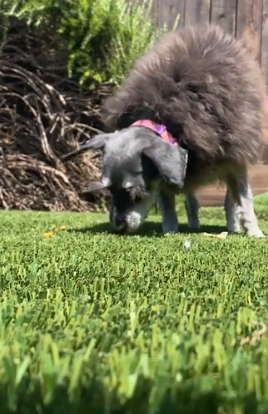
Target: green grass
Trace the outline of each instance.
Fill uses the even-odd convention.
[[[0,211],[0,414],[15,412],[22,414],[43,413],[145,414],[152,413],[212,414],[268,413],[268,334],[265,330],[268,320],[268,240],[234,236],[223,239],[188,233],[185,224],[180,234],[165,237],[160,235],[160,217],[150,216],[140,235],[119,236],[109,233],[105,216],[101,214],[10,212]],[[202,231],[219,233],[225,229],[223,208],[201,209]],[[262,229],[268,234],[268,195],[256,198],[256,207]],[[189,250],[183,246],[186,240],[192,242]],[[51,238],[43,237],[46,232],[52,232]]]

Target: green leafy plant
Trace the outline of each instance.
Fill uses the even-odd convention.
[[[151,46],[156,37],[156,31],[150,19],[151,2],[133,6],[128,5],[124,0],[62,0],[58,2],[51,0],[0,0],[0,4],[3,15],[23,20],[29,25],[36,28],[44,27],[55,32],[64,43],[68,51],[68,69],[70,77],[77,78],[82,86],[104,82],[117,82],[121,80],[138,56]]]

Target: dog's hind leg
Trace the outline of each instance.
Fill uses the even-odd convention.
[[[227,179],[227,184],[228,190],[232,196],[230,200],[233,205],[229,211],[229,220],[227,216],[228,231],[239,230],[239,222],[245,231],[249,236],[260,237],[264,237],[263,233],[260,229],[258,225],[257,219],[254,211],[253,198],[252,192],[248,180],[246,169],[242,169],[236,174],[230,175]]]
[[[197,199],[193,193],[188,193],[186,196],[185,205],[188,221],[188,225],[190,229],[197,230],[201,227],[200,226],[198,214],[199,208],[199,204]]]
[[[173,233],[178,231],[178,224],[175,206],[175,194],[168,192],[164,191],[160,191],[159,196],[159,204],[162,214],[162,225],[163,233]]]
[[[227,228],[229,233],[240,233],[241,231],[240,218],[241,212],[241,208],[238,203],[234,199],[232,192],[228,187],[227,189],[224,205],[225,209],[226,218],[227,224]]]

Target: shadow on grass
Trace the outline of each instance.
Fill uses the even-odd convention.
[[[149,222],[144,223],[140,230],[132,234],[125,235],[129,237],[133,235],[137,235],[146,237],[151,236],[160,237],[163,235],[161,225],[161,223]],[[117,234],[122,235],[121,233],[117,233],[113,231],[108,223],[101,223],[99,224],[93,225],[89,227],[75,228],[67,230],[70,232],[82,233],[101,234],[99,233]],[[189,229],[187,224],[180,224],[179,229],[179,233],[187,235],[187,234],[204,233],[202,232],[211,233],[220,233],[227,230],[225,226],[213,225],[205,225],[201,226],[199,230],[193,230]]]
[[[120,402],[115,393],[110,394],[108,400],[104,397],[103,387],[99,384],[93,384],[86,389],[81,389],[74,397],[75,401],[71,401],[65,386],[57,386],[52,395],[51,401],[45,404],[38,388],[31,392],[17,395],[12,404],[12,398],[8,400],[6,397],[6,392],[0,391],[1,414],[86,414],[90,413],[99,414],[134,414],[138,413],[147,414],[153,413],[158,414],[175,414],[179,413],[188,414],[215,414],[219,412],[234,412],[234,407],[239,407],[244,414],[263,414],[268,412],[261,409],[263,404],[257,403],[256,396],[252,393],[248,393],[241,399],[234,401],[229,401],[223,398],[221,394],[215,390],[201,394],[192,388],[187,389],[177,390],[171,397],[171,392],[167,389],[157,403],[156,401],[150,401],[150,393],[151,389],[148,387],[138,388],[132,397],[125,402]]]

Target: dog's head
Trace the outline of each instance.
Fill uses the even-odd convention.
[[[169,186],[172,191],[178,191],[183,188],[187,162],[187,151],[176,144],[172,144],[164,141],[152,131],[143,127],[131,127],[109,134],[98,135],[83,145],[77,150],[62,158],[66,159],[90,149],[94,150],[101,149],[103,154],[102,180],[93,186],[92,190],[110,189],[112,197],[110,216],[110,221],[115,231],[130,232],[136,231],[143,222],[150,208],[156,199],[158,193],[163,185]]]

